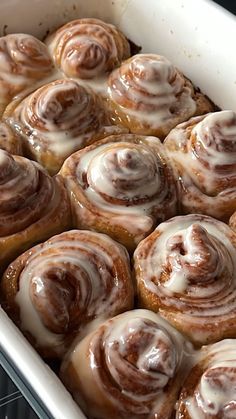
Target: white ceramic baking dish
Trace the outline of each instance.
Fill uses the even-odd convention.
[[[208,0],[83,0],[0,0],[0,34],[19,32],[31,33],[41,38],[50,30],[68,21],[78,17],[97,17],[118,25],[130,39],[142,47],[144,52],[155,52],[166,56],[177,66],[219,106],[225,109],[232,109],[236,111],[236,63],[235,50],[236,28],[236,18],[225,10]],[[41,405],[41,418],[47,416],[57,419],[76,419],[85,418],[57,377],[41,359],[28,343],[2,310],[0,308],[0,352],[8,361],[14,371],[23,378],[29,390],[38,395],[38,400]]]

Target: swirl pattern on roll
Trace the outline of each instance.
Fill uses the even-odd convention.
[[[44,243],[37,246],[26,252],[13,262],[5,273],[2,282],[2,293],[5,304],[10,315],[12,314],[20,328],[27,334],[31,335],[34,346],[45,356],[62,356],[67,349],[75,333],[84,333],[84,327],[95,319],[101,322],[110,317],[133,307],[133,289],[129,264],[129,258],[126,250],[107,236],[93,232],[72,230],[53,237]],[[8,295],[14,288],[14,295]],[[14,316],[15,311],[19,311],[18,315]]]
[[[7,124],[3,122],[0,122],[0,149],[2,149],[6,151],[11,154],[20,155],[22,155],[22,144],[18,137],[17,136]]]
[[[84,79],[89,79],[110,71],[119,65],[122,61],[130,56],[130,49],[128,41],[122,33],[113,25],[109,24],[97,19],[79,19],[68,23],[60,28],[54,33],[48,37],[46,41],[55,63],[64,73],[67,77],[76,77]]]
[[[120,315],[108,321],[78,344],[64,362],[61,369],[61,377],[67,387],[89,417],[96,417],[100,419],[117,418],[147,419],[151,417],[170,418],[173,413],[175,403],[181,382],[183,370],[182,366],[185,361],[186,371],[188,367],[186,355],[190,349],[181,335],[158,315],[147,310],[135,310]]]
[[[159,223],[176,213],[176,191],[171,170],[163,152],[162,144],[156,137],[143,137],[130,134],[110,136],[83,150],[74,154],[67,159],[62,168],[61,173],[65,180],[68,189],[71,195],[76,221],[82,228],[91,228],[106,233],[127,246],[132,248]]]
[[[110,133],[117,132],[118,128],[109,126],[109,121],[102,104],[101,98],[87,88],[80,85],[75,81],[68,79],[63,79],[52,82],[43,86],[27,97],[12,110],[4,114],[6,120],[17,133],[24,139],[25,145],[29,152],[33,157],[47,168],[49,172],[53,174],[59,170],[64,160],[75,151],[105,136]]]
[[[199,363],[192,369],[181,391],[177,409],[176,419],[226,419],[236,417],[236,340],[227,339],[203,349]]]
[[[34,162],[20,156],[13,156],[5,151],[0,149],[0,272],[16,257],[31,246],[36,243],[62,231],[71,225],[71,216],[68,197],[60,175],[52,179],[41,166]]]
[[[14,95],[22,90],[27,86],[31,85],[34,81],[45,78],[47,76],[53,71],[53,64],[46,46],[40,41],[31,35],[25,34],[20,34],[11,34],[0,38],[0,59],[1,63],[0,68],[0,86],[1,90],[0,97],[0,105],[7,104]]]
[[[173,218],[162,224],[137,247],[134,255],[136,278],[140,305],[158,312],[178,329],[187,335],[195,344],[199,345],[217,341],[226,337],[236,337],[236,234],[225,224],[208,216],[200,215],[188,215]]]
[[[167,135],[169,131],[179,123],[188,119],[196,113],[201,112],[194,98],[194,89],[191,83],[164,57],[152,54],[138,54],[125,61],[120,67],[112,72],[108,80],[108,92],[110,101],[111,112],[115,121],[128,127],[132,132],[144,135],[156,135],[162,139]],[[208,104],[208,113],[210,108]]]
[[[18,232],[26,228],[40,218],[48,210],[46,203],[53,201],[55,192],[55,186],[54,182],[39,165],[25,158],[17,156],[13,156],[0,149],[0,237],[7,236]]]
[[[236,209],[236,114],[232,111],[221,111],[204,116],[192,118],[187,122],[180,125],[170,132],[164,144],[169,156],[176,166],[176,177],[180,179],[180,199],[184,213],[195,212],[206,214],[222,220],[226,222]]]

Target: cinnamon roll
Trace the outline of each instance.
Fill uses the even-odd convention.
[[[22,144],[20,140],[17,135],[13,133],[12,129],[5,123],[0,121],[0,149],[2,149],[12,154],[18,155],[22,155]]]
[[[60,177],[52,178],[38,164],[20,156],[12,156],[5,151],[0,149],[0,272],[7,266],[7,264],[11,261],[23,251],[31,246],[35,243],[48,238],[52,235],[62,231],[70,226],[71,219],[67,194],[61,178]]]
[[[209,112],[214,109],[212,103],[202,94],[195,90],[191,82],[187,79],[164,57],[152,54],[138,54],[125,61],[120,67],[112,72],[108,80],[108,104],[114,121],[128,128],[130,132],[145,135],[154,135],[162,139],[168,134],[171,129],[181,122],[188,120],[192,116]]]
[[[43,43],[36,38],[30,35],[17,33],[18,34],[11,34],[0,38],[0,116],[5,107],[15,95],[36,81],[47,77],[52,71],[54,67],[47,48]]]
[[[93,142],[110,134],[122,131],[117,127],[112,127],[107,116],[101,101],[100,97],[87,88],[80,85],[75,81],[67,79],[52,82],[41,87],[14,107],[9,106],[4,115],[5,120],[18,134],[23,139],[26,151],[28,156],[36,160],[46,168],[51,175],[57,173],[65,159],[75,151]]]
[[[191,371],[183,386],[177,407],[176,419],[232,419],[236,417],[236,340],[228,339],[204,348],[201,358],[198,363]]]
[[[89,19],[78,19],[68,23],[61,27],[47,38],[45,42],[48,46],[56,66],[68,77],[87,79],[99,76],[116,68],[122,61],[130,56],[130,48],[128,40],[125,37],[114,25],[108,24],[99,19]]]
[[[156,137],[144,137],[131,134],[110,136],[80,151],[75,153],[66,160],[60,172],[64,179],[71,198],[71,202],[75,223],[78,228],[86,228],[107,234],[124,245],[131,251],[136,247],[137,243],[152,231],[157,224],[176,214],[176,190],[171,170],[165,157],[163,146]]]
[[[146,310],[134,310],[117,316],[103,324],[95,331],[83,339],[66,358],[62,364],[60,376],[68,389],[89,418],[104,419],[149,419],[153,418],[164,419],[171,419],[181,383],[189,368],[192,348],[175,329],[156,314]]]
[[[221,339],[229,337],[236,337],[236,234],[225,224],[208,216],[200,215],[188,215],[173,218],[164,223],[160,224],[154,232],[140,243],[134,254],[134,263],[139,304],[143,307],[158,312],[174,326],[188,337],[194,344],[199,345],[215,342]]]
[[[212,216],[223,221],[228,221],[229,218],[236,209],[236,113],[228,110],[193,118],[172,130],[166,139],[164,144],[170,158],[175,166],[176,172],[176,177],[179,181],[179,194],[183,213],[194,213],[196,212]]]
[[[133,307],[133,288],[130,271],[128,254],[125,248],[106,236],[101,234],[87,231],[72,230],[53,237],[44,243],[36,246],[27,251],[12,263],[4,273],[1,284],[1,295],[3,307],[30,340],[35,348],[45,357],[60,357],[65,353],[75,334],[84,334],[86,325],[92,325],[92,320],[96,319],[96,325],[106,319]]]

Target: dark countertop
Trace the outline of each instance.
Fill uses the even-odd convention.
[[[224,7],[233,13],[236,14],[236,1],[234,0],[216,0],[216,4],[217,3]]]
[[[0,365],[0,419],[37,419],[38,417],[33,411],[19,390],[11,380]]]

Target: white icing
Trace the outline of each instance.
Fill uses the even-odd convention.
[[[221,377],[221,383],[224,388],[220,389],[216,395],[216,391],[214,387],[212,387],[211,382],[209,384],[209,379],[204,375],[202,376],[200,387],[200,392],[206,396],[207,402],[204,406],[204,410],[208,413],[213,414],[218,414],[221,408],[226,404],[233,400],[236,404],[236,381],[230,388],[227,380],[227,375]],[[233,362],[222,362],[215,366],[215,368],[229,368],[236,367],[236,360]],[[226,374],[236,377],[235,376],[236,369],[230,373]],[[211,409],[208,404],[211,400],[214,405]],[[225,386],[228,391],[225,395]]]
[[[105,97],[107,96],[107,81],[108,75],[102,75],[104,76],[95,77],[91,79],[81,79],[74,77],[71,78],[75,80],[77,80],[78,81],[80,85],[91,88],[92,90]]]
[[[140,138],[140,142],[135,142],[136,137],[131,134],[123,134],[116,138],[98,145],[89,147],[83,151],[75,154],[68,158],[64,164],[61,172],[65,179],[67,187],[71,194],[72,205],[79,224],[83,226],[94,225],[95,215],[92,206],[101,212],[101,217],[110,225],[118,226],[134,237],[130,238],[137,243],[145,237],[153,228],[155,224],[176,212],[176,192],[175,185],[171,180],[171,173],[167,166],[160,141],[155,137]],[[81,199],[82,194],[85,199]]]
[[[82,379],[84,367],[89,368],[94,384],[94,388],[98,387],[116,408],[122,410],[122,401],[112,393],[109,393],[108,388],[104,386],[101,374],[101,366],[97,364],[92,354],[102,352],[102,357],[105,361],[109,373],[126,399],[135,402],[135,411],[136,415],[145,414],[150,414],[150,408],[146,407],[145,402],[152,402],[155,415],[163,408],[169,396],[163,390],[170,379],[179,373],[182,377],[188,373],[196,359],[194,350],[185,340],[182,335],[167,322],[158,315],[148,310],[134,310],[117,316],[103,324],[98,330],[94,332],[76,346],[69,357],[78,375]],[[139,341],[136,340],[135,352],[137,356],[135,363],[129,362],[128,355],[132,353],[132,344],[129,350],[129,345],[133,335],[137,335],[141,332],[152,337],[145,341],[145,337]],[[129,386],[129,380],[125,380],[127,376],[133,378],[134,386],[146,386],[146,390],[141,394],[132,390]],[[83,388],[89,385],[89,395],[93,387],[91,382],[82,381]],[[151,387],[151,391],[147,390]]]
[[[142,144],[134,144],[122,141],[118,143],[110,143],[104,144],[85,153],[81,157],[76,170],[76,176],[80,184],[82,183],[82,174],[86,172],[89,182],[89,186],[84,192],[91,203],[95,203],[100,208],[106,211],[111,211],[117,214],[114,221],[121,221],[120,216],[137,216],[141,219],[134,218],[134,223],[141,224],[148,230],[150,224],[149,211],[156,205],[160,205],[166,197],[168,187],[166,184],[166,191],[161,184],[160,174],[161,160],[158,160],[153,151]],[[122,200],[121,205],[110,202],[103,198],[103,194]],[[150,198],[144,203],[135,202],[135,198],[140,199],[145,199]],[[129,162],[131,159],[132,164],[122,164],[122,159]],[[127,181],[130,186],[122,189],[123,185]],[[126,218],[123,225],[128,226],[127,220],[132,221]],[[132,205],[125,204],[134,199]]]
[[[138,282],[141,281],[148,290],[158,296],[165,306],[175,310],[175,318],[186,323],[195,321],[200,325],[204,325],[206,320],[216,325],[221,316],[232,316],[236,308],[236,250],[231,241],[232,232],[228,226],[207,216],[190,215],[182,217],[176,217],[159,225],[156,231],[160,233],[143,257],[142,250],[149,242],[149,238],[145,239],[138,247],[134,253],[135,267],[139,271]],[[200,271],[201,251],[191,237],[191,228],[194,224],[204,229],[209,235],[204,245],[209,246],[204,249],[208,258],[206,264],[205,271]],[[185,254],[181,255],[179,249],[175,250],[175,240],[184,242]],[[169,279],[165,282],[162,278],[167,265],[167,260],[172,262],[170,273],[168,270]],[[195,337],[201,338],[209,332],[203,330],[196,332]],[[195,272],[190,269],[195,266]],[[171,249],[169,243],[174,246]],[[180,296],[174,294],[180,292]],[[191,301],[191,308],[188,307]],[[182,260],[184,264],[178,262]]]
[[[5,159],[1,159],[0,170],[0,238],[23,231],[47,213],[58,204],[61,195],[58,190],[55,183],[37,163],[20,156],[12,156],[5,152]]]
[[[132,317],[132,319],[126,318],[126,323],[121,327],[118,323],[118,331],[114,324],[111,333],[108,332],[105,338],[105,346],[106,359],[109,371],[115,381],[119,384],[119,376],[120,372],[117,368],[117,364],[113,361],[117,356],[117,349],[121,357],[125,357],[127,344],[130,337],[135,333],[139,333],[139,331],[149,332],[153,335],[152,340],[147,347],[142,348],[141,342],[138,359],[135,366],[129,366],[134,374],[137,368],[141,376],[143,374],[155,379],[157,388],[156,391],[159,392],[165,387],[171,377],[175,374],[178,361],[178,354],[176,352],[170,337],[165,329],[157,328],[146,324],[145,319]],[[142,402],[153,398],[153,394],[151,393],[143,395],[132,393],[124,388],[123,392],[130,395],[132,399]],[[160,346],[160,342],[169,349],[169,353]],[[115,345],[116,341],[119,344],[118,349]],[[182,355],[182,347],[180,350],[180,358]]]
[[[223,150],[220,143],[222,139],[227,143],[232,141],[236,143],[236,114],[232,111],[227,110],[223,111],[209,114],[205,117],[194,127],[193,132],[206,150],[209,154],[210,158],[209,164],[213,167],[219,165],[225,165],[236,164],[236,145],[234,152],[228,152]],[[217,151],[217,146],[219,148]]]
[[[53,346],[54,349],[58,348],[58,352],[62,351],[63,339],[63,335],[57,334],[51,332],[45,327],[32,303],[29,293],[30,281],[30,275],[25,275],[24,273],[23,278],[20,283],[20,287],[15,299],[16,302],[20,308],[20,312],[21,328],[25,331],[30,332],[36,339],[38,344],[43,345],[49,346]]]
[[[112,223],[121,226],[132,234],[138,235],[137,236],[137,245],[140,240],[139,241],[138,231],[140,231],[140,236],[142,237],[144,233],[145,233],[149,232],[152,228],[153,224],[153,219],[149,216],[140,216],[132,214],[126,214],[125,217],[122,215],[117,215],[113,217],[112,218]]]
[[[47,294],[45,294],[45,279],[47,282],[47,275],[51,270],[56,269],[57,278],[63,278],[67,271],[73,274],[75,292],[77,293],[78,302],[81,312],[86,307],[86,314],[87,318],[94,316],[105,318],[110,314],[115,313],[120,304],[119,295],[124,285],[115,272],[113,278],[110,273],[116,258],[123,258],[124,264],[128,258],[124,248],[120,246],[107,236],[86,231],[81,233],[76,231],[67,232],[53,238],[41,245],[35,248],[37,250],[28,259],[26,264],[20,276],[19,290],[16,296],[16,301],[20,308],[20,316],[22,329],[30,332],[41,346],[51,346],[60,353],[63,349],[63,343],[64,335],[51,332],[43,323],[37,310],[34,306],[30,293],[32,284],[36,285],[38,297],[42,299],[47,298]],[[46,309],[50,313],[51,305],[49,300]],[[112,249],[109,254],[105,252],[106,248]],[[56,313],[53,310],[51,314],[53,320]],[[60,290],[60,280],[56,285]],[[106,298],[107,288],[110,289]],[[86,236],[87,242],[82,240]]]
[[[31,35],[16,33],[18,34],[13,34],[0,38],[1,51],[0,52],[0,84],[2,80],[8,83],[14,87],[14,90],[24,87],[32,82],[32,79],[36,79],[41,78],[51,72],[53,67],[48,54],[46,46],[40,41]],[[32,49],[32,55],[30,54]]]
[[[143,181],[142,177],[148,172],[147,166],[150,165],[150,169],[154,168],[151,166],[158,166],[158,162],[155,162],[154,156],[150,152],[143,147],[130,147],[124,143],[120,143],[118,148],[113,152],[109,150],[109,144],[107,147],[103,146],[97,152],[93,153],[93,151],[87,153],[87,160],[89,163],[87,167],[83,167],[83,162],[81,162],[82,170],[88,171],[89,173],[90,184],[94,185],[94,191],[98,190],[114,198],[121,192],[111,183],[111,180],[106,178],[106,173],[109,169],[109,157],[115,154],[117,164],[117,168],[113,166],[112,179],[119,179],[120,182],[128,180],[134,182],[133,189],[125,190],[125,198],[132,199],[136,197],[136,196],[141,197],[145,196],[145,191],[150,196],[154,195],[160,188],[160,178],[156,175],[147,186]],[[132,159],[132,167],[123,166],[128,159]]]
[[[184,79],[177,71],[169,61],[164,57],[148,54],[139,54],[130,59],[122,65],[120,69],[114,71],[110,77],[108,89],[108,93],[111,99],[119,104],[123,94],[134,104],[134,108],[123,108],[126,114],[139,120],[150,124],[153,128],[157,128],[172,120],[176,117],[171,111],[173,106],[178,107],[179,121],[182,121],[181,115],[186,113],[188,118],[193,115],[196,109],[196,105],[191,96],[191,92],[190,88],[184,85]]]
[[[50,74],[39,80],[35,80],[31,82],[30,86],[27,85],[27,86],[20,90],[20,92],[16,93],[12,99],[4,114],[4,118],[8,117],[9,113],[11,113],[11,108],[15,108],[14,104],[17,104],[16,105],[20,102],[26,97],[28,96],[42,86],[50,83],[59,79],[62,79],[63,77],[59,71],[55,70],[53,70]]]
[[[105,122],[104,111],[100,109],[100,102],[96,105],[97,99],[91,91],[86,88],[82,87],[74,80],[64,79],[65,80],[56,81],[42,87],[25,99],[16,108],[8,119],[8,123],[28,141],[38,153],[46,148],[52,153],[61,158],[66,157],[72,153],[85,145],[87,141],[92,139],[93,135],[98,135],[99,130],[106,131]],[[58,98],[63,94],[66,99],[64,105]],[[36,115],[38,119],[34,125],[34,119]],[[107,131],[112,130],[112,127],[107,127]]]
[[[148,286],[148,284],[153,275],[157,278],[161,275],[163,267],[168,257],[169,250],[167,246],[168,240],[176,235],[182,236],[188,253],[182,258],[190,264],[196,262],[195,258],[198,257],[198,249],[196,245],[189,237],[191,233],[193,224],[198,224],[201,226],[214,237],[221,241],[228,250],[229,254],[236,255],[236,250],[230,241],[227,236],[228,231],[226,225],[224,230],[224,225],[219,222],[222,228],[220,230],[218,225],[213,223],[209,217],[189,215],[185,217],[176,217],[169,221],[158,226],[157,230],[162,234],[156,239],[147,258],[141,259],[138,254],[140,248],[137,249],[135,253],[138,257],[138,262],[142,270],[146,272],[145,279],[145,285]],[[182,286],[180,283],[180,287],[184,292],[188,286],[187,278],[181,278],[181,267],[176,263],[176,271],[174,270],[173,274],[177,281],[183,281]],[[163,286],[171,289],[169,282],[165,282]],[[234,269],[236,266],[236,260],[232,257]]]
[[[86,67],[86,78],[92,78],[103,72],[106,64],[106,54],[102,49],[98,42],[91,41],[88,37],[84,36],[76,36],[68,41],[65,49],[64,47],[65,52],[61,58],[61,67],[66,74],[70,75],[70,66],[75,67],[79,65],[83,66],[83,65],[86,60],[86,56],[88,52],[92,52],[94,56],[90,58],[95,61],[97,65],[90,69]],[[114,57],[117,52],[115,43],[113,37],[110,36],[109,39],[111,49],[111,53],[110,58]],[[102,28],[96,25],[95,25],[100,34],[101,40],[104,35],[104,33],[106,37],[106,31]],[[77,44],[87,44],[86,48],[80,49],[79,54],[77,49],[72,47]],[[95,56],[95,50],[101,54]],[[67,54],[68,49],[70,53]]]
[[[183,204],[188,210],[188,212],[204,212],[221,219],[225,216],[225,209],[230,202],[235,203],[236,191],[236,114],[232,111],[221,111],[192,119],[190,122],[184,123],[173,129],[165,141],[166,149],[170,158],[176,165],[177,175],[183,185],[183,192],[181,188],[181,200]],[[188,138],[190,130],[186,128],[195,122],[196,124],[192,131],[192,138]]]
[[[236,411],[236,380],[235,376],[236,370],[236,340],[224,340],[216,344],[205,348],[203,350],[202,358],[206,357],[205,371],[201,377],[197,394],[187,398],[184,402],[191,419],[204,419],[204,418],[212,415],[216,416],[221,415],[222,419],[234,418]],[[217,372],[217,369],[221,369],[222,370]]]
[[[68,77],[73,77],[77,71],[79,77],[87,79],[95,77],[104,72],[107,71],[107,62],[114,59],[118,53],[114,36],[116,32],[116,28],[112,25],[105,24],[95,19],[81,19],[75,21],[71,24],[63,26],[46,40],[50,52],[57,64]]]
[[[0,74],[1,79],[8,83],[12,85],[18,90],[23,86],[27,86],[28,85],[30,81],[28,77],[26,76],[15,74],[9,71],[8,72],[4,72],[4,74]],[[3,53],[1,54],[0,52],[0,60],[2,60],[5,54]]]
[[[169,280],[165,282],[164,286],[168,288],[171,291],[177,293],[182,293],[187,289],[188,285],[188,281],[187,276],[183,269],[182,270],[181,266],[176,266],[172,272],[171,273],[170,278]]]
[[[208,260],[208,264],[215,266],[215,271],[210,271],[210,276],[215,277],[221,274],[221,268],[224,266],[220,264],[222,260],[214,247],[214,242],[203,227],[198,224],[191,224],[186,230],[178,231],[176,238],[181,240],[186,251],[186,255],[179,255],[179,250],[175,251],[171,251],[168,249],[165,255],[166,259],[171,256],[172,264],[172,272],[170,272],[170,279],[164,283],[164,287],[168,288],[174,292],[185,292],[188,287],[188,279],[191,279],[191,270],[189,273],[189,267],[194,266],[198,269],[199,268],[204,256],[199,246],[194,239],[194,227],[198,229],[198,234],[202,236],[201,238],[204,242],[205,247],[203,251],[207,252]],[[174,243],[175,236],[172,236],[172,246]],[[205,278],[207,281],[207,273],[205,273]],[[199,270],[196,274],[200,276]],[[168,240],[165,244],[168,246]],[[223,263],[227,261],[223,260]]]

